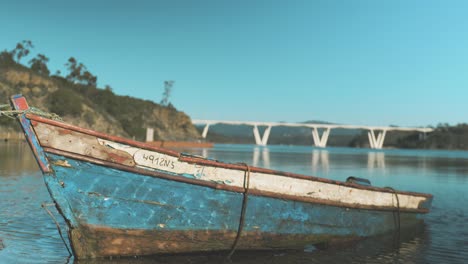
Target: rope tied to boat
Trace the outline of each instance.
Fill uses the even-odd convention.
[[[52,219],[56,226],[59,233],[60,237],[64,244],[69,254],[69,256],[71,256],[73,255],[72,252],[69,247],[64,238],[62,233],[61,228],[57,220],[56,219],[47,207],[50,206],[56,206],[56,204],[50,204],[42,203],[41,206],[49,215]]]
[[[58,115],[57,114],[44,111],[38,108],[32,107],[27,108],[29,109],[23,110],[16,110],[12,109],[10,105],[6,104],[0,104],[0,117],[3,116],[13,119],[15,119],[18,115],[29,114],[27,113],[32,114],[50,119],[56,120],[58,121],[62,121],[62,118]]]
[[[400,240],[401,229],[400,206],[399,198],[397,193],[396,190],[391,187],[385,187],[385,189],[390,190],[394,195],[397,203],[395,209],[397,210],[392,211],[394,220],[395,230],[394,242],[396,246],[399,244]],[[392,198],[392,205],[393,203],[393,196]],[[396,212],[396,216],[395,214]]]
[[[229,253],[225,259],[230,260],[232,255],[233,255],[237,248],[238,243],[240,239],[243,229],[245,221],[245,215],[248,202],[248,195],[250,187],[250,173],[251,171],[250,166],[245,163],[241,163],[241,165],[245,165],[246,169],[244,173],[243,186],[244,191],[243,192],[243,198],[241,211],[238,229],[235,240],[233,244]]]

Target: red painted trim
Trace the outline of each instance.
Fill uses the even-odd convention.
[[[241,187],[232,186],[196,179],[192,179],[181,176],[178,176],[157,171],[148,170],[136,167],[131,167],[89,157],[52,148],[47,147],[43,149],[48,153],[59,155],[69,158],[75,159],[107,167],[151,177],[155,177],[169,180],[222,190],[235,192],[244,193],[245,189]],[[283,194],[253,189],[249,189],[249,195],[253,195],[294,201],[324,205],[338,207],[380,211],[397,211],[396,207],[350,204],[341,203],[322,199]],[[418,209],[400,208],[400,212],[417,213],[427,213],[430,211],[424,208]]]
[[[20,114],[22,115],[18,115],[18,120],[21,127],[25,135],[27,141],[30,147],[39,166],[43,173],[47,173],[51,172],[48,161],[45,156],[42,147],[37,139],[36,134],[32,127],[30,120],[26,118],[24,114]],[[25,110],[29,109],[26,99],[21,95],[16,95],[11,97],[11,103],[15,110]]]
[[[25,110],[29,109],[29,106],[25,98],[21,95],[17,95],[12,97],[11,98],[16,110]]]
[[[64,123],[30,114],[26,116],[32,120],[67,129],[119,143],[126,144],[135,147],[165,154],[179,158],[180,161],[185,162],[209,166],[239,170],[245,170],[245,164],[237,164],[225,163],[193,156],[185,155],[178,152],[158,147],[152,146],[148,144],[115,136],[111,136],[106,134]],[[255,167],[250,167],[251,172],[255,172],[288,177],[338,185],[357,189],[391,193],[395,192],[385,188],[370,186],[366,186],[316,177],[267,169]],[[434,197],[430,194],[401,191],[396,191],[397,194],[402,194],[430,198]]]

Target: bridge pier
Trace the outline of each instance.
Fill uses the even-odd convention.
[[[312,134],[315,146],[317,147],[326,148],[331,129],[360,129],[368,131],[369,146],[373,149],[382,149],[387,131],[416,131],[424,133],[420,137],[421,141],[426,138],[426,133],[433,132],[432,128],[405,127],[385,126],[371,126],[353,125],[331,124],[292,123],[278,122],[237,121],[206,120],[192,120],[192,123],[196,125],[204,125],[204,128],[202,132],[202,137],[206,138],[210,125],[218,124],[241,125],[253,126],[253,132],[256,145],[266,146],[269,138],[270,132],[272,127],[277,126],[300,127],[307,127],[312,129]],[[262,136],[260,134],[258,126],[263,126],[266,128]],[[150,133],[147,134],[147,139],[151,138]],[[320,134],[319,129],[323,130]]]
[[[427,134],[425,132],[421,132],[420,134],[419,132],[419,140],[422,141],[426,140],[427,138]]]
[[[202,134],[202,138],[205,139],[206,139],[206,138],[210,124],[208,123],[207,123],[204,128]]]
[[[146,131],[146,142],[150,142],[154,141],[154,129],[152,128],[147,128]]]
[[[376,138],[375,133],[373,129],[370,129],[368,132],[369,143],[371,148],[374,149],[382,149],[384,140],[386,135],[386,130],[379,131],[377,136]]]
[[[326,128],[323,132],[321,137],[316,126],[312,129],[312,133],[314,144],[317,147],[325,148],[326,147],[330,132],[331,129],[330,128]]]
[[[263,136],[261,138],[257,125],[254,125],[253,128],[253,132],[255,140],[256,145],[265,146],[266,146],[269,138],[270,133],[272,126],[268,126],[264,132]]]

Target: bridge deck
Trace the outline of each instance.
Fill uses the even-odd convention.
[[[298,123],[276,122],[241,121],[208,120],[192,120],[192,123],[196,125],[205,125],[202,135],[203,138],[206,138],[208,131],[210,125],[218,124],[241,125],[253,126],[253,132],[256,144],[259,145],[267,145],[268,140],[270,133],[272,127],[282,126],[291,127],[308,127],[312,129],[312,134],[315,146],[320,147],[326,147],[327,142],[331,129],[357,129],[368,130],[369,143],[372,149],[382,149],[387,130],[388,131],[414,131],[424,133],[428,133],[433,131],[433,128],[421,127],[409,127],[387,126],[371,126],[355,125],[333,124],[309,123]],[[258,128],[260,126],[267,126],[262,137],[260,134]],[[318,129],[323,129],[321,136]],[[377,132],[377,137],[375,133],[375,132]]]

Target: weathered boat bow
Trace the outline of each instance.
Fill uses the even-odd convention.
[[[269,249],[302,248],[308,245],[353,239],[381,234],[395,229],[394,211],[398,211],[401,228],[421,223],[421,216],[429,211],[433,196],[428,194],[405,192],[363,185],[355,182],[339,182],[326,179],[247,166],[246,164],[230,164],[182,154],[173,151],[67,124],[28,112],[29,107],[24,97],[18,95],[11,98],[14,108],[25,112],[17,117],[40,167],[50,194],[68,224],[70,241],[76,258],[86,258],[194,252],[237,249]]]

